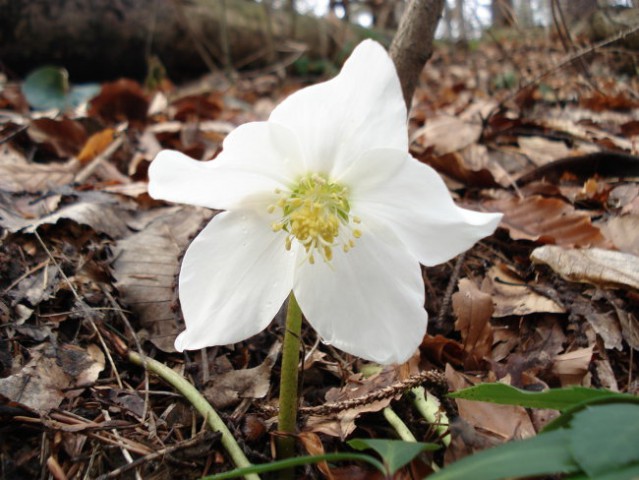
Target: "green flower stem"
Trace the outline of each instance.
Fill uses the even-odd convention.
[[[233,436],[217,413],[204,397],[199,393],[195,387],[182,376],[165,365],[155,360],[148,357],[144,357],[134,351],[128,351],[128,357],[131,362],[145,368],[149,371],[157,375],[171,385],[191,403],[195,408],[206,420],[208,424],[213,430],[222,433],[221,442],[235,464],[239,468],[248,467],[252,466],[237,443]],[[260,480],[258,475],[254,474],[248,474],[244,476],[248,480]]]
[[[417,442],[417,440],[407,426],[391,407],[387,407],[383,409],[383,414],[386,419],[395,430],[401,439],[407,442]]]
[[[431,394],[427,394],[424,388],[420,386],[421,387],[416,387],[411,390],[414,395],[413,402],[416,408],[425,419],[431,424],[432,424],[437,432],[441,437],[442,443],[447,447],[451,444],[451,436],[448,432],[449,425],[449,420],[445,413],[440,410],[440,403],[436,397]]]
[[[291,292],[288,303],[282,358],[280,385],[278,431],[293,435],[296,431],[298,400],[298,373],[301,327],[302,323],[302,313],[293,293]],[[281,460],[293,457],[295,453],[295,438],[289,435],[278,437],[277,457]]]

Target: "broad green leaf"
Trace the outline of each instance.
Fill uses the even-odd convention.
[[[30,73],[26,78],[22,86],[22,90],[28,102],[33,108],[40,109],[63,109],[66,105],[69,88],[68,73],[66,69],[52,66],[46,66],[37,69]]]
[[[385,473],[384,466],[376,459],[369,455],[354,453],[330,453],[326,454],[313,456],[304,456],[257,465],[237,469],[227,472],[203,477],[199,480],[222,480],[240,477],[255,474],[270,472],[287,469],[298,466],[322,462],[323,461],[331,462],[349,460],[358,460],[366,462],[372,465],[381,472]]]
[[[388,473],[392,475],[398,470],[416,457],[420,452],[429,451],[440,449],[439,445],[429,443],[409,442],[399,440],[377,439],[354,439],[348,442],[349,446],[357,450],[371,449],[377,452],[381,457],[385,466],[388,468]]]
[[[68,72],[63,68],[52,66],[45,66],[35,70],[28,75],[22,85],[22,90],[29,104],[35,109],[41,110],[54,109],[64,110],[69,107],[75,107],[86,101],[97,94],[100,90],[100,86],[96,84],[89,84],[74,86],[70,86],[68,76]]]
[[[508,443],[469,456],[449,465],[433,475],[429,476],[427,480],[458,480],[462,479],[483,480],[493,480],[559,473],[574,473],[580,471],[569,450],[568,445],[572,433],[567,430],[557,430],[549,433],[540,434],[532,438]]]
[[[630,464],[639,462],[639,405],[627,404],[611,404],[587,408],[575,414],[571,424],[570,449],[576,461],[587,474],[594,478],[599,478],[603,473],[613,471]]]
[[[521,390],[511,386],[499,383],[477,385],[449,394],[450,397],[469,400],[490,402],[500,404],[518,405],[529,408],[543,408],[563,410],[585,402],[603,398],[627,398],[632,396],[608,391],[581,387],[572,387],[561,389],[553,389],[542,392],[530,392]]]
[[[635,479],[639,478],[639,463],[637,463],[620,469],[604,473],[597,475],[596,480],[628,480]],[[584,474],[577,475],[568,477],[569,480],[592,480],[592,477]]]
[[[544,432],[555,430],[561,428],[565,428],[572,422],[574,415],[588,407],[592,407],[602,405],[626,404],[630,403],[639,405],[639,397],[627,394],[616,394],[613,396],[609,396],[596,398],[580,403],[562,411],[561,415],[547,424],[543,429]]]

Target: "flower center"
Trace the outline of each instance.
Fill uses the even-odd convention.
[[[332,182],[324,176],[319,174],[310,174],[301,178],[297,184],[288,192],[276,191],[282,196],[276,204],[269,207],[271,214],[278,206],[283,214],[279,222],[273,223],[273,231],[285,230],[288,234],[285,245],[289,251],[294,239],[303,245],[308,255],[309,263],[313,264],[315,260],[314,254],[318,253],[327,263],[333,258],[333,247],[341,245],[345,253],[355,246],[354,239],[361,237],[361,230],[349,228],[351,222],[360,223],[359,218],[351,216],[348,198],[348,189],[340,184]],[[351,236],[345,235],[344,232],[351,233]]]

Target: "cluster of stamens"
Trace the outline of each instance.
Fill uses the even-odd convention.
[[[309,263],[313,264],[315,260],[314,253],[318,253],[327,263],[333,259],[333,247],[340,245],[345,253],[355,246],[355,239],[361,237],[361,230],[341,227],[350,227],[349,222],[360,223],[360,219],[351,215],[347,188],[337,183],[333,183],[323,176],[318,174],[310,174],[301,178],[297,184],[288,192],[275,191],[282,196],[275,205],[268,206],[269,213],[273,213],[277,208],[281,209],[282,217],[279,222],[275,222],[272,226],[274,231],[284,231],[288,233],[285,242],[286,249],[290,250],[294,240],[298,241],[305,249]],[[348,236],[345,232],[350,232],[352,236]]]

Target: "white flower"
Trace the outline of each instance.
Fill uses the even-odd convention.
[[[502,215],[473,212],[456,206],[440,176],[408,154],[407,113],[395,67],[382,46],[369,40],[360,43],[335,79],[294,92],[274,110],[268,121],[243,124],[228,135],[216,160],[199,163],[176,151],[162,151],[151,164],[149,193],[154,198],[226,210],[214,217],[192,243],[184,256],[179,279],[179,294],[187,329],[175,340],[178,351],[239,342],[265,330],[292,290],[305,316],[325,342],[354,355],[383,364],[403,362],[413,354],[424,336],[428,318],[424,306],[424,286],[419,264],[432,265],[447,261],[494,231]]]

